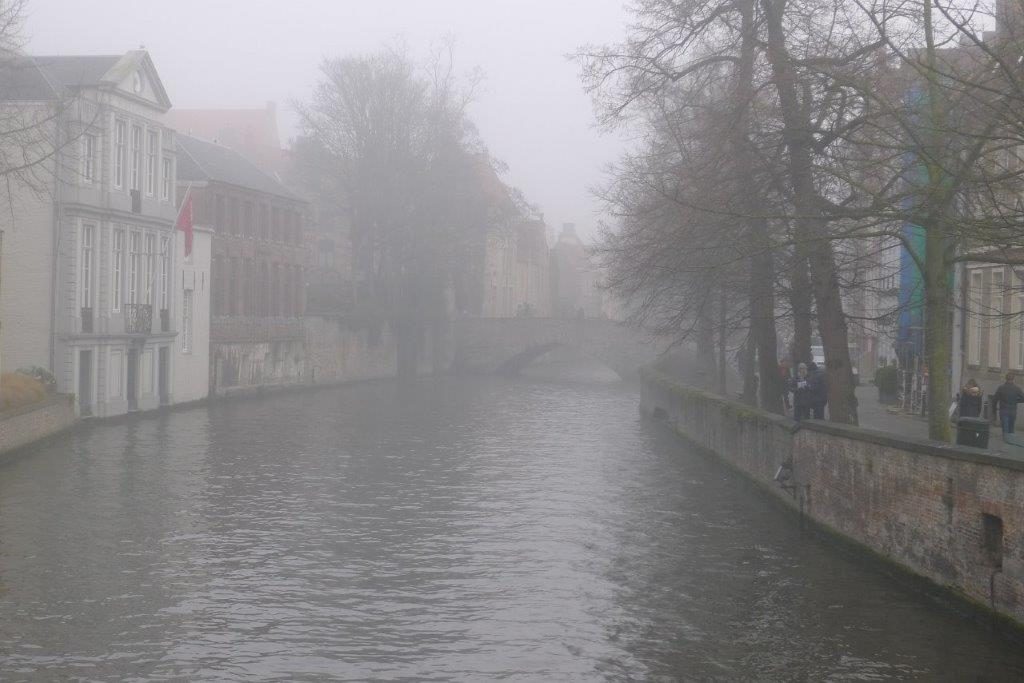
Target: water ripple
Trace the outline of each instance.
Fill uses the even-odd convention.
[[[474,379],[439,379],[405,386],[374,384],[228,403],[81,430],[3,467],[0,479],[0,652],[3,680],[656,680],[871,680],[942,677],[1004,679],[1024,676],[1024,657],[1015,647],[798,534],[791,521],[730,472],[637,421],[634,394],[616,387]]]

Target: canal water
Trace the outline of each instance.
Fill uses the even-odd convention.
[[[873,680],[894,679],[1007,680],[1024,677],[1024,651],[953,611],[895,583],[875,569],[800,534],[794,519],[717,462],[688,451],[663,431],[637,419],[637,395],[619,386],[481,379],[423,379],[408,387],[384,382],[281,395],[89,426],[0,467],[0,655],[3,680],[527,680]]]

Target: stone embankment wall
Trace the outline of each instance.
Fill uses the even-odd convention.
[[[64,430],[75,424],[76,416],[73,398],[68,395],[54,395],[41,402],[0,414],[0,454],[6,453]]]
[[[1024,461],[995,455],[985,451],[897,437],[860,428],[810,421],[798,427],[792,420],[760,411],[678,383],[647,369],[643,373],[641,411],[666,421],[682,436],[742,470],[788,504],[800,510],[816,522],[923,577],[1024,626]],[[775,479],[782,468],[781,482]]]
[[[393,377],[397,374],[397,353],[395,340],[388,326],[382,323],[370,324],[355,324],[340,317],[313,316],[305,318],[306,382],[316,384]]]
[[[303,319],[305,336],[304,345],[304,382],[308,384],[322,384],[397,377],[398,372],[398,342],[392,326],[384,322],[360,321],[337,316],[308,316]],[[444,325],[424,325],[418,343],[415,363],[417,375],[439,374],[447,371],[450,365],[449,351],[450,345],[448,328]]]

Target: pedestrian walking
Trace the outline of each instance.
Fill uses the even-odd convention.
[[[959,417],[968,417],[975,418],[980,416],[982,412],[983,397],[981,388],[974,378],[970,378],[962,389],[958,397],[957,404],[957,413]]]
[[[1014,434],[1017,407],[1018,403],[1024,401],[1024,393],[1019,386],[1015,384],[1015,374],[1011,372],[1005,376],[1006,381],[996,391],[994,395],[994,401],[997,407],[1003,434]]]
[[[813,403],[812,390],[809,380],[807,364],[800,363],[797,368],[796,376],[790,380],[790,390],[793,394],[794,419],[800,421],[809,417],[811,413]]]
[[[812,361],[808,366],[808,380],[811,388],[812,402],[812,418],[821,420],[825,420],[825,411],[828,399],[827,384],[827,380],[823,371]]]

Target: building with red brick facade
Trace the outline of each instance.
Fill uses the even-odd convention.
[[[305,308],[305,277],[306,251],[303,228],[309,211],[308,203],[235,151],[221,145],[178,134],[178,189],[181,199],[191,190],[195,224],[212,229],[211,346],[211,393],[222,394],[249,387],[300,382],[304,376],[303,328],[300,320]]]

